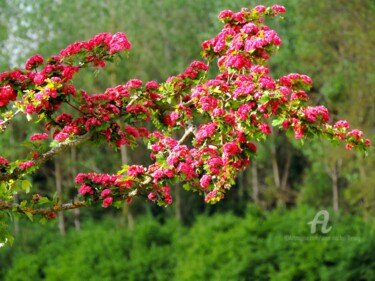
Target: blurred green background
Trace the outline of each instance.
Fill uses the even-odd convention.
[[[16,239],[14,245],[0,247],[0,280],[297,280],[375,280],[375,223],[375,159],[373,151],[368,158],[342,147],[334,147],[320,140],[310,141],[304,145],[276,131],[268,142],[258,145],[259,153],[252,166],[239,175],[236,185],[217,206],[205,205],[203,199],[178,187],[174,188],[174,205],[168,208],[161,208],[140,199],[120,210],[95,207],[60,214],[55,224],[42,225],[15,218],[10,228]],[[194,60],[200,60],[201,42],[216,35],[221,26],[216,17],[223,8],[238,11],[245,6],[281,4],[288,8],[284,20],[274,19],[265,22],[278,32],[283,42],[279,52],[270,61],[271,76],[277,77],[293,72],[309,75],[315,83],[310,94],[313,104],[324,104],[330,109],[332,122],[345,118],[355,127],[363,130],[374,144],[375,122],[375,64],[374,60],[375,32],[375,1],[320,0],[256,1],[193,0],[125,1],[0,0],[0,72],[22,65],[30,55],[39,53],[45,57],[55,54],[71,42],[86,40],[101,32],[125,32],[133,46],[129,58],[100,71],[86,70],[75,79],[76,84],[92,93],[97,93],[133,78],[162,81],[181,72]],[[82,147],[70,151],[47,164],[31,178],[36,192],[44,195],[59,191],[66,200],[73,197],[77,190],[71,185],[77,172],[115,172],[124,160],[119,153],[104,147]],[[29,135],[33,128],[17,121],[0,139],[0,155],[14,161],[25,152],[16,144]],[[329,233],[312,233],[308,224],[321,209],[327,209],[330,215],[328,225],[332,227]],[[147,152],[141,147],[134,151],[126,150],[126,162],[148,164]]]

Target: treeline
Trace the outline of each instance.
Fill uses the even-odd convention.
[[[65,237],[61,237],[55,228],[49,231],[34,224],[26,226],[13,248],[3,249],[0,253],[0,279],[6,281],[46,280],[51,281],[102,280],[148,280],[213,280],[217,281],[262,280],[288,281],[293,280],[375,280],[375,258],[373,251],[375,244],[374,228],[369,224],[364,222],[357,216],[349,216],[331,217],[329,221],[330,232],[322,235],[319,229],[314,235],[310,231],[310,227],[307,223],[314,218],[316,210],[308,207],[301,207],[290,210],[283,208],[277,208],[270,212],[248,205],[243,216],[237,216],[229,212],[216,214],[212,216],[200,215],[190,228],[185,227],[175,220],[171,219],[164,223],[158,222],[151,216],[142,217],[132,230],[125,229],[119,225],[118,220],[105,218],[98,224],[93,220],[86,220],[81,231],[70,230]]]
[[[131,78],[161,81],[182,71],[193,60],[199,60],[200,45],[203,40],[213,37],[220,27],[215,16],[223,9],[238,10],[247,4],[250,8],[258,4],[254,1],[243,3],[239,1],[174,1],[170,0],[154,1],[105,1],[99,4],[87,0],[79,1],[62,1],[40,0],[29,3],[18,1],[4,1],[3,12],[0,18],[1,42],[1,69],[21,66],[29,55],[39,53],[46,57],[56,53],[70,43],[87,39],[96,33],[124,31],[134,46],[129,58],[105,71],[99,69],[96,76],[88,72],[76,78],[78,84],[92,93],[102,92],[105,88],[124,83]],[[248,169],[237,178],[237,188],[230,192],[221,207],[207,207],[197,195],[186,192],[179,186],[175,187],[173,208],[165,210],[137,200],[122,210],[121,215],[124,224],[133,225],[136,215],[150,213],[157,217],[174,216],[185,224],[191,224],[195,215],[206,212],[212,214],[218,209],[231,210],[237,214],[242,214],[248,202],[254,202],[265,209],[271,209],[279,205],[290,206],[305,204],[316,207],[332,207],[336,212],[340,210],[369,217],[375,213],[375,195],[374,155],[367,158],[341,147],[332,148],[321,141],[304,146],[287,136],[276,133],[271,141],[258,145],[259,154]],[[272,60],[271,74],[275,77],[292,72],[300,72],[312,77],[315,84],[311,94],[312,104],[325,103],[332,113],[333,122],[346,115],[354,127],[362,128],[372,138],[375,116],[374,104],[375,70],[372,61],[372,51],[375,44],[374,4],[372,0],[353,1],[349,2],[341,0],[327,1],[288,0],[277,3],[287,6],[287,13],[284,21],[271,22],[270,26],[279,33],[283,41],[280,51]],[[134,163],[147,164],[149,160],[141,143],[139,148],[133,151],[126,149],[115,151],[107,147],[79,147],[50,162],[32,177],[35,192],[45,195],[55,191],[67,200],[76,196],[76,190],[72,184],[76,173],[90,171],[115,173],[122,164]],[[11,160],[15,160],[26,152],[17,143],[29,136],[32,127],[20,122],[14,122],[9,133],[0,135],[0,154]],[[59,227],[63,234],[70,224],[79,230],[82,215],[78,212],[59,216]],[[98,217],[102,216],[101,210],[96,210],[92,216]],[[273,5],[272,1],[261,1],[265,5]],[[16,232],[22,227],[17,225]]]

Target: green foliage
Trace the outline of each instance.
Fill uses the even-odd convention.
[[[374,230],[370,223],[365,223],[358,217],[343,216],[339,217],[331,216],[329,223],[333,230],[326,234],[311,234],[308,222],[312,220],[319,209],[303,207],[291,210],[280,208],[268,213],[250,205],[242,218],[229,213],[210,216],[200,216],[190,229],[181,227],[174,219],[162,224],[149,217],[145,218],[131,230],[121,229],[113,219],[106,219],[100,224],[87,222],[81,232],[70,231],[66,237],[59,236],[52,230],[45,236],[45,230],[37,232],[27,231],[19,244],[13,248],[5,247],[0,253],[1,268],[0,277],[4,281],[25,280],[112,280],[226,280],[273,280],[277,281],[304,280],[374,280],[375,272],[375,260],[372,250],[375,246]]]

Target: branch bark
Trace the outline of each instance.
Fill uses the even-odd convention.
[[[47,161],[53,158],[67,149],[73,147],[75,147],[89,140],[92,134],[89,132],[85,134],[80,136],[73,140],[67,140],[60,143],[60,144],[41,155],[32,160],[34,166],[39,166],[46,162]],[[11,173],[1,172],[0,175],[0,182],[3,181],[16,180],[21,177],[24,172],[23,168],[19,168],[19,167],[14,169]]]
[[[27,207],[21,207],[21,205],[16,203],[11,203],[0,201],[0,211],[9,210],[11,210],[15,212],[26,214],[47,216],[54,212],[60,212],[68,210],[73,209],[84,207],[86,207],[90,204],[84,201],[74,201],[69,203],[61,204],[56,205],[52,207],[37,208]]]

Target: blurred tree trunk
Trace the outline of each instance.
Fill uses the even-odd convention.
[[[275,140],[274,138],[271,142],[271,158],[273,175],[274,183],[276,188],[279,189],[280,187],[280,180],[279,167],[277,159],[277,154]]]
[[[331,178],[332,182],[332,205],[335,212],[338,213],[339,209],[339,183],[340,171],[342,163],[342,159],[340,158],[334,162],[331,170],[328,166],[327,169],[327,171],[329,174]]]
[[[283,172],[281,180],[281,188],[282,190],[286,190],[288,183],[288,179],[291,165],[292,161],[292,148],[287,138],[285,138],[286,140],[285,144],[286,150],[285,148],[286,156],[285,163],[283,168]]]
[[[61,204],[62,198],[62,193],[63,195],[62,188],[62,183],[61,164],[61,159],[60,157],[56,157],[54,160],[55,168],[55,182],[57,195],[60,201],[58,204]],[[58,212],[58,224],[59,230],[61,235],[65,235],[66,231],[65,227],[64,214],[63,212]]]
[[[77,155],[77,149],[74,147],[72,147],[71,150],[71,168],[73,183],[75,180],[75,178],[78,172],[77,169],[77,160],[78,162]],[[80,218],[80,208],[77,208],[73,210],[74,216],[74,224],[76,231],[80,231],[81,227]]]
[[[253,201],[257,204],[259,201],[259,187],[258,172],[257,165],[255,161],[254,160],[251,164],[251,173],[248,173],[248,175],[251,175],[252,189],[252,197]]]
[[[182,215],[181,192],[181,183],[177,183],[175,187],[175,214],[176,218],[180,223],[182,220]]]

